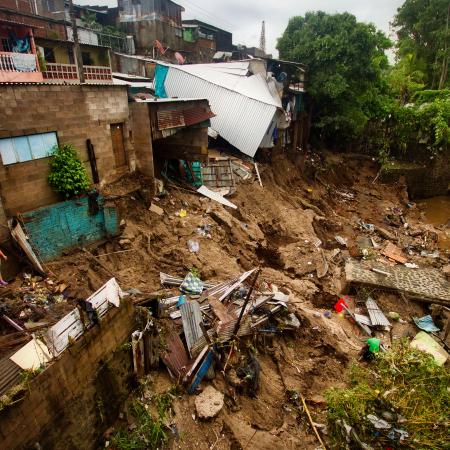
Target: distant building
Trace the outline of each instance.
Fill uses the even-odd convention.
[[[182,22],[184,30],[191,29],[194,38],[198,37],[203,38],[206,36],[212,36],[212,40],[214,40],[216,49],[218,51],[232,51],[233,47],[232,40],[232,33],[224,30],[217,27],[195,19],[190,20],[183,20]]]
[[[45,16],[35,14],[34,1],[21,0],[18,4],[20,8],[4,8],[0,5],[0,82],[43,82],[41,81],[75,83],[79,82],[73,49],[73,38],[72,29],[65,20],[59,20]],[[81,28],[79,31],[85,78],[87,83],[112,83],[112,75],[109,52],[109,47],[99,45],[97,35]]]
[[[184,46],[189,62],[194,62],[198,63],[205,62],[211,62],[214,56],[217,51],[228,51],[232,49],[232,34],[226,31],[209,24],[196,20],[183,20],[183,32]]]
[[[170,0],[118,0],[119,10],[119,23],[124,30],[135,37],[136,50],[138,54],[146,55],[152,55],[155,45],[155,41],[159,41],[163,48],[169,48],[175,51],[183,49],[183,32],[181,14],[185,8]]]

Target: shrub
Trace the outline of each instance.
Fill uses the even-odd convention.
[[[48,180],[50,185],[54,190],[62,195],[66,200],[85,193],[89,188],[90,184],[85,167],[78,157],[75,148],[70,144],[54,147],[50,164],[50,174]]]
[[[450,413],[450,375],[445,367],[438,366],[432,356],[409,347],[408,343],[403,341],[396,344],[389,350],[379,354],[369,367],[354,365],[350,368],[350,385],[347,389],[333,388],[327,391],[328,411],[328,419],[331,429],[332,448],[346,448],[346,434],[342,432],[344,423],[352,427],[357,436],[364,442],[376,448],[393,447],[397,448],[438,449],[448,448],[448,429]],[[398,418],[403,416],[403,423],[393,421],[393,427],[404,429],[409,433],[409,437],[402,443],[392,441],[389,436],[375,429],[367,419],[367,414],[373,414],[380,418],[383,411],[388,411]]]

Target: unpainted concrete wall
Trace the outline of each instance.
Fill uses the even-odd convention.
[[[135,166],[134,153],[129,137],[129,115],[127,89],[123,86],[99,85],[14,85],[10,86],[0,85],[0,138],[56,131],[60,143],[70,143],[74,145],[89,174],[91,173],[86,144],[86,140],[90,139],[94,147],[101,184],[113,181]],[[49,157],[5,166],[0,163],[0,184],[2,200],[6,215],[10,216],[54,203],[61,200],[50,187],[47,180],[49,172]],[[124,128],[124,143],[129,167],[116,168],[111,139],[110,124],[122,123]]]
[[[104,317],[99,325],[87,332],[61,355],[59,359],[30,381],[28,390],[22,400],[0,412],[0,441],[2,449],[19,450],[33,448],[67,450],[87,450],[99,448],[102,435],[117,419],[121,405],[130,392],[133,383],[131,350],[123,348],[122,344],[129,341],[131,332],[135,330],[133,304],[123,299],[120,308],[113,308]]]

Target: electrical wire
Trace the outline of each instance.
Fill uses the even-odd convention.
[[[204,18],[206,15],[208,21],[212,20],[213,19],[219,22],[224,26],[225,24],[226,28],[230,27],[233,29],[238,29],[237,25],[232,23],[225,19],[224,19],[217,15],[209,11],[204,8],[197,5],[190,0],[184,0],[190,7],[198,10],[197,14],[203,14]]]

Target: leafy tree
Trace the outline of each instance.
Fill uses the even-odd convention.
[[[448,85],[448,68],[450,56],[450,35],[449,30],[450,4],[449,0],[406,0],[403,5],[399,8],[393,24],[397,28],[398,44],[398,59],[410,58],[411,72],[420,71],[424,73],[427,87],[433,89],[441,89]]]
[[[380,94],[388,88],[381,78],[382,72],[389,66],[384,51],[392,45],[382,32],[376,30],[373,25],[358,22],[354,16],[348,13],[330,15],[324,12],[309,12],[303,17],[299,16],[291,18],[283,35],[278,41],[277,47],[280,53],[280,58],[307,64],[307,88],[313,133],[323,141],[340,143],[352,141],[360,137],[368,120],[372,117],[383,115],[383,105],[380,101]]]
[[[90,183],[84,166],[78,157],[75,148],[69,144],[65,144],[61,146],[55,146],[50,163],[50,173],[48,179],[50,186],[57,192],[63,195],[64,199],[69,199],[73,197],[84,193],[88,190]]]

